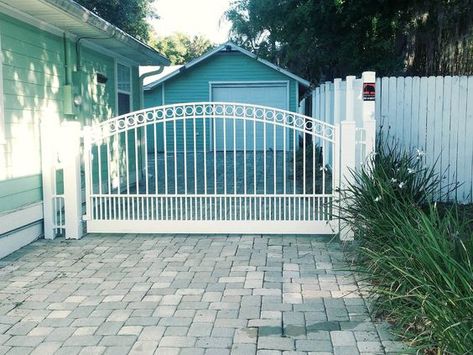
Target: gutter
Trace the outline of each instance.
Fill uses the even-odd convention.
[[[77,20],[94,27],[103,32],[110,38],[112,38],[122,42],[136,51],[145,56],[152,58],[154,57],[158,62],[150,60],[148,63],[143,63],[141,64],[155,65],[157,64],[166,65],[170,64],[169,60],[151,47],[128,34],[100,17],[84,7],[70,0],[39,0],[42,2],[53,6],[63,11]]]

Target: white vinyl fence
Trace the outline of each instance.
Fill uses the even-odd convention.
[[[376,121],[382,132],[396,140],[405,148],[418,149],[424,152],[426,163],[432,167],[435,163],[437,172],[442,175],[442,186],[446,187],[457,182],[461,184],[458,189],[447,196],[446,200],[468,203],[473,201],[473,76],[439,76],[437,77],[386,77],[378,78],[376,84]]]
[[[353,76],[347,76],[345,80],[337,78],[332,82],[325,82],[313,90],[312,95],[312,116],[328,123],[336,125],[344,121],[354,122],[356,127],[356,135],[355,139],[356,145],[355,159],[357,167],[365,160],[367,151],[371,151],[374,147],[370,146],[366,147],[365,143],[374,144],[375,137],[365,135],[375,131],[370,125],[374,123],[375,117],[371,117],[366,111],[366,103],[372,101],[363,97],[363,85],[375,82],[375,72],[364,72],[360,79]],[[374,101],[370,103],[374,106]]]

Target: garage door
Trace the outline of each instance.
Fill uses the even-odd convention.
[[[212,84],[211,90],[213,102],[228,102],[243,103],[266,106],[286,110],[288,109],[288,86],[286,82],[266,83],[253,84],[245,83],[232,83]],[[283,150],[282,146],[284,130],[282,128],[271,125],[266,125],[259,123],[255,125],[249,124],[244,125],[243,120],[229,120],[225,123],[226,129],[226,135],[221,134],[223,131],[223,121],[219,119],[215,127],[220,134],[217,134],[216,144],[217,150],[233,150],[234,146],[238,150],[244,150],[244,133],[246,130],[246,149],[253,149],[254,135],[256,135],[256,150],[270,149]],[[274,136],[276,134],[276,147],[273,146]],[[235,143],[233,137],[233,128],[235,125]]]

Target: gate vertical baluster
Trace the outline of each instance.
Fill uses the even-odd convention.
[[[135,172],[136,178],[135,189],[136,197],[133,199],[136,199],[136,213],[134,219],[139,219],[139,184],[140,181],[139,176],[140,172],[139,171],[139,164],[138,145],[139,147],[138,140],[138,135],[137,120],[136,113],[134,116],[135,123],[134,134],[135,143],[134,141],[135,161]]]
[[[316,124],[314,120],[312,120],[312,172],[312,195],[315,196],[316,194],[316,143],[315,128]],[[311,207],[315,208],[315,200],[313,200],[313,206]],[[313,216],[315,211],[312,211]],[[315,199],[315,197],[312,198]]]
[[[243,105],[242,104],[243,124],[243,128],[244,132],[243,137],[243,145],[244,161],[243,165],[244,175],[244,200],[243,198],[244,205],[243,203],[244,209],[244,214],[243,216],[244,220],[247,220],[247,149],[246,145],[247,145],[246,139],[247,141],[246,121],[247,107]]]
[[[107,143],[106,147],[107,153],[107,175],[108,193],[109,197],[108,198],[109,218],[113,218],[114,219],[115,217],[115,211],[112,207],[112,201],[113,203],[111,188],[112,190],[110,171],[110,162],[111,158],[110,151],[110,137],[112,136],[108,135],[106,139],[107,139]],[[112,216],[112,210],[113,212],[113,217]]]
[[[268,147],[267,146],[267,116],[266,118],[267,113],[266,109],[263,109],[263,115],[262,119],[263,125],[263,168],[264,166],[263,176],[264,180],[263,185],[263,192],[264,190],[263,196],[267,196],[267,156],[266,152]],[[259,213],[259,219],[266,219],[266,209],[265,202],[266,201],[261,198],[259,198],[259,204],[260,208]],[[262,212],[262,203],[264,208],[264,212]]]
[[[216,150],[217,152],[216,137],[217,123],[216,119],[215,104],[209,104],[209,105],[213,119],[213,135],[214,153],[214,157],[213,161],[214,165],[214,196],[213,200],[214,210],[214,219],[217,220],[217,166],[217,155]]]
[[[99,212],[99,217],[101,220],[104,216],[103,205],[102,196],[103,192],[102,187],[102,165],[101,158],[102,148],[101,150],[102,142],[103,137],[98,143],[97,141],[98,171],[98,188],[100,197]]]
[[[184,219],[188,221],[188,210],[187,212],[188,206],[187,202],[188,190],[188,186],[187,165],[187,122],[186,124],[187,118],[185,114],[184,113],[183,122],[183,135],[184,157],[184,209]],[[175,119],[177,119],[177,109],[176,107],[174,111]],[[182,215],[181,218],[182,220]]]
[[[236,197],[237,188],[236,167],[236,110],[236,105],[233,105],[233,158],[233,184],[234,182],[233,191],[233,201],[231,201],[231,206],[235,205],[234,206],[234,220],[237,220],[237,216]],[[230,215],[233,216],[233,214]]]
[[[296,220],[296,173],[297,175],[296,166],[296,133],[297,133],[296,129],[295,116],[291,114],[293,121],[293,196],[293,203],[292,220]]]
[[[156,116],[156,111],[153,111],[153,123],[154,145],[154,159],[155,187],[154,191],[156,197],[159,193],[159,189],[158,162],[158,145],[157,140],[158,142],[157,135],[157,124],[155,114]],[[160,204],[158,204],[158,199],[157,197],[154,201],[156,213],[155,217],[157,221],[159,219],[158,214],[158,206],[163,206]],[[148,111],[146,118],[148,119],[149,112]]]
[[[125,138],[125,153],[126,175],[126,191],[127,195],[126,200],[126,219],[130,221],[130,177],[129,150],[129,130],[127,129],[128,123],[128,118],[124,117],[125,122],[124,125],[124,131],[123,131]]]
[[[204,104],[202,107],[203,135],[204,135],[203,140],[203,145],[204,167],[204,196],[205,194],[204,203],[204,219],[206,220],[208,219],[207,210],[207,190],[208,192],[207,185],[207,156],[206,149],[207,151],[206,134],[207,136],[206,129],[206,119],[204,109]]]
[[[253,220],[256,220],[256,213],[257,209],[256,206],[257,196],[256,198],[257,190],[256,167],[257,164],[256,159],[256,108],[257,107],[253,106],[253,127],[254,125],[253,134],[253,160],[254,180],[254,193],[253,208],[254,206]],[[251,199],[250,201],[250,208],[251,206]]]
[[[197,191],[198,187],[197,180],[197,147],[196,143],[197,139],[196,130],[196,118],[195,109],[195,105],[196,104],[192,105],[193,129],[193,133],[194,137],[193,141],[194,153],[194,199],[193,197],[194,207],[195,219],[196,221],[198,216],[197,207]],[[193,218],[192,216],[191,219]]]
[[[118,132],[118,120],[116,120],[115,125],[115,143],[116,147],[114,148],[115,152],[116,159],[117,179],[117,195],[118,219],[121,220],[122,218],[122,206],[120,198],[121,192],[121,164],[120,155],[121,157],[120,150],[120,136]]]
[[[174,192],[175,198],[173,199],[175,206],[171,206],[171,207],[174,217],[173,219],[178,219],[177,216],[177,197],[178,191],[177,176],[177,157],[176,126],[177,126],[176,121],[174,117],[170,117],[173,121],[173,131],[174,138],[173,142],[174,148],[174,163],[173,161],[174,169]],[[180,209],[181,211],[182,214],[182,205]],[[167,115],[167,109],[166,111],[166,117]]]
[[[224,219],[226,219],[227,205],[227,200],[226,202],[227,194],[227,156],[226,135],[226,105],[224,104],[222,105],[223,109],[223,153],[224,165],[223,163],[224,172],[223,176],[224,182],[224,210],[225,216],[224,214]],[[220,216],[222,216],[222,204],[220,204]]]
[[[146,199],[145,197],[146,205],[145,212],[146,218],[143,219],[148,219],[149,209],[149,173],[148,152],[149,154],[148,147],[148,142],[147,135],[148,131],[145,114],[143,111],[142,115],[143,121],[143,126],[142,130],[144,143],[145,157],[145,183]]]
[[[164,177],[165,207],[165,219],[168,220],[169,218],[169,198],[168,177],[168,166],[167,162],[168,158],[167,145],[167,122],[165,118],[165,112],[162,108],[163,139],[164,151]],[[158,115],[158,113],[155,114]]]
[[[306,210],[306,172],[307,174],[306,167],[306,150],[307,140],[305,127],[306,121],[305,123],[305,118],[301,118],[303,119],[303,188],[302,209],[302,219],[305,220]]]
[[[283,190],[284,196],[283,200],[284,204],[283,213],[283,219],[286,220],[287,198],[287,165],[286,159],[287,149],[287,137],[286,137],[289,132],[287,126],[287,116],[285,112],[283,114]]]
[[[276,135],[277,131],[276,120],[276,112],[277,111],[273,110],[273,129],[272,127],[273,133],[273,186],[273,196],[272,198],[274,202],[272,208],[270,215],[270,218],[275,220],[276,218],[276,200],[275,200],[277,184],[276,173],[277,164],[276,160],[277,160],[276,152],[277,146],[276,147],[277,142]]]
[[[325,135],[323,135],[322,142],[322,183],[323,203],[322,209],[323,213],[323,220],[327,220],[326,211],[326,205],[325,201],[326,191],[326,186],[325,182],[326,176],[326,171],[325,173],[326,167],[325,168],[326,162],[326,158],[325,160],[326,152],[326,139]]]

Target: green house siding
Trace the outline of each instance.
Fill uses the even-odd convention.
[[[77,113],[83,123],[89,124],[98,122],[108,118],[113,117],[116,111],[115,78],[115,64],[114,59],[96,52],[88,48],[81,48],[80,73],[77,78],[73,78],[79,82],[73,82],[77,87],[78,83],[82,88],[82,94],[83,104],[81,108]],[[108,79],[105,85],[96,83],[96,73],[104,74]],[[75,56],[71,56],[74,63],[76,61]]]
[[[0,35],[3,60],[4,130],[6,144],[0,147],[0,213],[32,204],[42,200],[41,177],[40,126],[41,120],[55,120],[74,119],[74,116],[64,116],[64,97],[63,88],[66,83],[65,46],[63,38],[0,13]],[[116,114],[115,73],[115,59],[84,46],[82,42],[80,49],[80,70],[73,73],[71,78],[75,94],[80,93],[82,97],[82,105],[76,111],[76,119],[88,124],[112,117]],[[132,109],[138,109],[140,104],[138,69],[135,65],[132,69],[133,90],[132,101]],[[69,54],[71,72],[77,68],[76,44],[69,40],[65,43]],[[106,74],[108,80],[106,84],[96,84],[96,73]]]
[[[230,52],[232,53],[218,53],[173,78],[169,79],[152,90],[145,91],[145,107],[152,107],[162,105],[190,102],[210,101],[210,82],[240,82],[271,81],[287,81],[289,85],[289,111],[297,112],[297,97],[298,83],[293,79],[241,53]],[[158,150],[164,150],[163,141],[162,125],[158,125],[156,138],[150,126],[148,130],[148,146],[153,147],[155,138],[158,143]],[[176,123],[176,132],[177,150],[181,150],[184,141],[182,121]],[[186,131],[186,142],[188,151],[193,151],[193,124],[187,124]],[[173,150],[174,140],[172,127],[167,127],[167,149]],[[196,120],[196,131],[199,137],[203,137],[203,127],[202,120]],[[197,139],[196,148],[200,152],[203,148],[203,139]],[[210,130],[206,127],[207,137],[207,142],[211,141],[209,136]],[[164,95],[162,91],[164,85]]]

